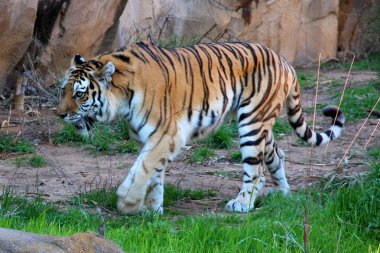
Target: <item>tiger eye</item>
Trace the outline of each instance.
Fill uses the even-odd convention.
[[[83,97],[84,93],[80,91],[78,91],[75,93],[75,97],[78,98],[79,98]]]

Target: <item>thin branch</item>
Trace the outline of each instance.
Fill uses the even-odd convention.
[[[346,150],[343,156],[340,160],[340,162],[339,162],[337,167],[339,167],[344,159],[348,153],[351,147],[359,135],[364,126],[368,120],[370,116],[376,107],[379,101],[380,101],[380,96],[377,101],[371,110],[364,122],[361,126],[359,130],[356,134],[354,138],[347,149]]]
[[[370,141],[376,130],[379,125],[380,121],[380,119],[379,119],[376,125],[367,141],[363,149],[364,151],[366,149]]]
[[[346,78],[344,86],[340,99],[338,107],[338,109],[334,118],[333,122],[332,127],[335,126],[336,120],[338,116],[338,112],[339,112],[344,95],[347,85],[349,76],[350,76],[353,64],[355,59],[355,55],[354,55],[350,66],[348,74]],[[325,151],[324,154],[325,155],[327,154],[327,150],[330,142],[329,141],[326,145]],[[331,139],[331,137],[333,133],[331,130],[329,138]]]

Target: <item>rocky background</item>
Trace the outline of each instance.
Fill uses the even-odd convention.
[[[53,85],[60,80],[73,55],[79,53],[86,57],[90,57],[102,52],[122,47],[146,38],[148,34],[159,43],[166,46],[184,45],[196,42],[221,41],[237,41],[241,40],[260,43],[276,50],[298,66],[317,62],[320,52],[323,60],[338,58],[342,60],[351,55],[363,55],[380,49],[379,33],[370,28],[376,24],[379,11],[379,0],[110,0],[104,1],[82,0],[0,0],[0,95],[4,97],[17,87],[28,85],[27,79],[32,75],[38,75],[43,86]],[[24,91],[16,89],[16,94]]]

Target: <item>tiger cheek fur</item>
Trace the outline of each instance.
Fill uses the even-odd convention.
[[[271,191],[279,191],[285,194],[289,192],[284,163],[286,155],[276,144],[272,130],[275,120],[285,103],[289,121],[298,136],[311,145],[322,145],[339,137],[343,128],[344,114],[334,107],[326,107],[323,112],[328,117],[337,117],[335,124],[326,131],[321,133],[312,131],[303,118],[300,100],[300,91],[295,71],[285,59],[264,46],[242,42],[202,44],[184,48],[172,48],[168,49],[142,42],[127,48],[123,48],[110,53],[100,55],[88,62],[77,56],[75,58],[80,66],[76,72],[69,73],[68,79],[75,83],[80,81],[83,76],[89,79],[87,94],[94,100],[92,106],[99,106],[95,119],[99,121],[111,121],[117,116],[124,117],[129,123],[131,135],[139,143],[140,154],[124,180],[117,190],[118,208],[123,214],[134,214],[148,210],[159,213],[163,213],[164,173],[166,167],[189,141],[198,136],[208,134],[219,127],[229,112],[234,112],[237,116],[240,146],[244,173],[242,187],[236,198],[227,202],[226,209],[233,212],[247,212],[253,209],[255,200],[265,183],[264,166],[268,170],[276,186]]]

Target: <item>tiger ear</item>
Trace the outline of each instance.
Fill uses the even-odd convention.
[[[85,60],[81,55],[77,54],[72,58],[71,63],[71,67],[74,67],[82,64],[85,63]]]
[[[112,80],[112,76],[115,71],[115,67],[113,63],[110,61],[106,63],[96,74],[99,78],[106,81],[106,83],[110,82]]]

